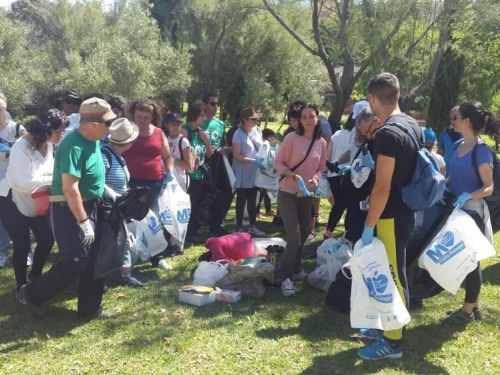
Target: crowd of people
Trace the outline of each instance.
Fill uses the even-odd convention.
[[[92,93],[83,98],[68,91],[58,99],[59,109],[45,110],[25,127],[14,122],[7,111],[6,97],[0,98],[0,268],[8,265],[9,237],[13,246],[12,261],[17,285],[16,299],[38,316],[46,316],[45,303],[76,280],[80,280],[78,295],[78,315],[85,317],[111,318],[117,314],[102,308],[101,303],[105,287],[103,278],[93,279],[96,202],[103,195],[115,199],[130,188],[146,186],[150,189],[148,207],[159,216],[158,199],[163,182],[176,180],[191,199],[191,213],[187,229],[186,243],[201,244],[200,231],[205,224],[213,235],[228,235],[224,220],[229,207],[221,204],[222,213],[209,223],[202,221],[200,209],[205,193],[207,175],[220,157],[228,156],[235,179],[235,193],[225,200],[230,203],[236,194],[235,234],[245,232],[244,215],[248,213],[248,234],[264,237],[264,231],[257,224],[260,206],[264,202],[266,215],[273,216],[273,225],[283,226],[287,244],[284,252],[282,294],[287,297],[295,295],[294,283],[306,279],[308,275],[302,268],[302,253],[307,240],[315,237],[320,205],[320,180],[326,176],[333,197],[328,200],[331,207],[324,238],[330,238],[344,215],[345,238],[353,244],[360,240],[368,246],[375,236],[383,242],[396,286],[403,300],[409,305],[405,251],[415,223],[415,214],[404,202],[401,191],[413,174],[417,151],[408,131],[432,152],[438,139],[431,129],[422,130],[417,121],[399,109],[399,80],[391,73],[381,73],[371,79],[368,86],[368,99],[356,102],[343,128],[337,132],[320,113],[317,106],[301,102],[292,103],[287,112],[289,127],[284,133],[274,160],[274,168],[280,174],[276,214],[272,209],[267,192],[255,185],[256,175],[264,166],[259,151],[265,140],[278,139],[274,132],[259,127],[260,114],[252,107],[241,108],[234,126],[226,131],[225,123],[216,117],[219,101],[217,94],[207,92],[200,101],[189,105],[186,124],[179,113],[165,113],[155,100],[143,99],[125,105],[117,98],[106,99],[100,93]],[[441,173],[446,176],[448,188],[455,197],[453,204],[468,213],[485,233],[488,217],[484,198],[493,193],[493,158],[485,147],[478,148],[475,167],[470,153],[481,140],[480,133],[500,137],[499,125],[494,115],[477,102],[469,101],[451,109],[449,127],[441,135],[434,157]],[[374,329],[362,329],[360,335],[375,342],[357,353],[364,359],[397,358],[402,356],[403,329],[382,332]],[[481,286],[481,270],[479,266],[467,276],[465,300],[462,307],[446,314],[441,321],[453,324],[470,322],[481,318],[478,302]],[[140,287],[144,284],[132,274],[133,262],[128,248],[124,255],[120,278],[125,285]],[[33,192],[50,187],[50,216],[36,215]],[[43,267],[56,241],[59,249],[58,259],[48,272],[43,273]],[[150,259],[152,266],[171,269],[163,251]],[[27,274],[27,264],[31,250],[30,230],[34,235],[36,244],[31,268]]]

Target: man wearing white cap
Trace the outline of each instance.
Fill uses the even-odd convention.
[[[20,292],[32,312],[39,317],[46,316],[46,309],[41,306],[79,278],[78,305],[78,315],[84,317],[112,318],[117,314],[102,309],[101,304],[104,287],[103,277],[94,281],[94,249],[96,206],[97,200],[104,192],[105,171],[101,153],[99,140],[104,136],[116,116],[107,102],[98,98],[90,98],[82,103],[80,109],[80,127],[63,139],[56,153],[50,199],[51,203],[50,216],[52,226],[59,249],[59,259],[49,271],[34,282],[21,287]]]

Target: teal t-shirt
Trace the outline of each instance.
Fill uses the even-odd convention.
[[[62,188],[62,174],[69,174],[76,177],[80,180],[78,185],[81,196],[86,199],[93,199],[98,198],[103,195],[105,180],[105,171],[100,148],[100,141],[95,142],[87,140],[77,131],[73,131],[64,137],[57,150],[55,158],[53,180],[51,190],[51,195],[63,195]]]
[[[191,145],[199,157],[199,166],[204,165],[205,161],[205,157],[207,150],[206,146],[199,136],[198,132],[194,132],[190,124],[189,123],[182,127],[186,130],[188,135],[188,139]],[[202,172],[199,168],[193,173],[188,173],[190,178],[196,180],[200,180],[204,177]]]
[[[207,120],[199,127],[203,130],[207,132],[209,137],[210,143],[213,148],[217,149],[221,147],[225,131],[226,124],[220,120],[215,117],[210,120]]]

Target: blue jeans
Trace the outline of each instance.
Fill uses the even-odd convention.
[[[10,242],[9,234],[3,225],[1,221],[0,222],[0,256],[8,256],[9,240]]]

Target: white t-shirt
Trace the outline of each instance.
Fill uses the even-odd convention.
[[[187,148],[185,147],[190,147],[190,141],[185,137],[180,135],[173,139],[169,135],[168,140],[169,146],[172,157],[176,160],[181,160],[181,148],[183,152]],[[187,175],[185,170],[179,167],[175,167],[175,173],[179,183],[183,188],[183,190],[187,191]],[[179,145],[181,138],[183,144]]]
[[[439,170],[444,167],[446,166],[446,164],[443,157],[440,155],[434,152],[431,153],[431,154],[435,160]]]
[[[81,117],[79,113],[75,113],[68,116],[69,122],[68,126],[64,129],[63,135],[61,139],[56,145],[58,146],[62,140],[66,136],[75,130],[79,128],[80,123],[80,119]]]
[[[0,138],[8,142],[12,143],[16,141],[16,131],[17,123],[10,121],[6,126],[0,133]],[[10,157],[0,162],[0,181],[5,177],[9,163]],[[19,128],[19,133],[20,133],[26,130],[24,126],[20,125]]]
[[[331,138],[333,147],[332,152],[332,157],[330,162],[337,160],[347,151],[354,142],[355,136],[356,131],[351,131],[344,129],[336,132]],[[336,176],[337,174],[333,172],[328,172],[327,176],[330,177]],[[338,166],[342,167],[348,165],[349,165],[349,161]]]
[[[6,177],[0,181],[0,196],[7,196],[11,188],[12,190],[12,198],[18,209],[24,216],[35,217],[35,204],[31,196],[32,192],[41,186],[52,184],[52,177],[54,165],[53,148],[52,144],[48,142],[47,152],[44,158],[39,151],[35,151],[29,142],[25,138],[20,138],[12,147],[9,159],[10,161],[7,171]]]

